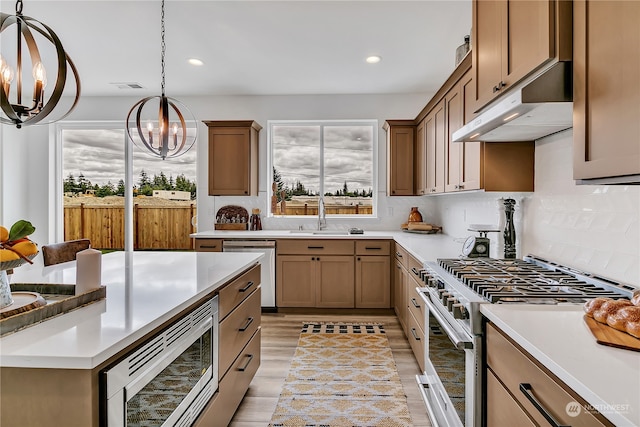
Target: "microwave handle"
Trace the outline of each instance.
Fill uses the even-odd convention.
[[[460,337],[459,335],[451,326],[442,316],[437,309],[430,300],[428,296],[422,294],[422,298],[428,308],[430,313],[432,314],[456,348],[461,350],[473,348],[473,342]]]

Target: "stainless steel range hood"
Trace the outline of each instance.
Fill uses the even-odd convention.
[[[528,141],[535,140],[572,127],[573,110],[572,105],[572,68],[570,62],[558,62],[540,74],[511,89],[508,93],[491,104],[472,121],[453,133],[453,142],[469,141],[501,142],[510,141]]]

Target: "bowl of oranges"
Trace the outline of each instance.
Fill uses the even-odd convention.
[[[0,225],[0,270],[7,270],[15,268],[25,263],[32,263],[32,259],[38,254],[38,249],[37,244],[32,241],[27,237],[35,231],[35,228],[29,221],[19,220],[8,229]]]

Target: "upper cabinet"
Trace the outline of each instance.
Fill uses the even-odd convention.
[[[551,60],[570,60],[572,55],[571,24],[571,1],[562,0],[473,0],[472,52],[475,87],[475,112],[480,109],[513,85]]]
[[[414,195],[414,148],[416,127],[413,120],[387,120],[384,125],[384,129],[387,133],[387,195],[392,196],[409,196]]]
[[[426,176],[427,194],[434,194],[444,192],[445,186],[445,167],[447,142],[446,133],[446,100],[442,98],[427,115],[425,119],[426,159]]]
[[[209,195],[240,196],[258,196],[258,136],[261,126],[254,121],[203,121],[208,127],[209,148],[208,161]]]
[[[640,182],[640,151],[638,119],[640,115],[640,64],[638,57],[640,50],[640,32],[637,27],[640,20],[640,1],[593,1],[575,0],[574,5],[574,149],[574,179],[586,182],[609,183]]]

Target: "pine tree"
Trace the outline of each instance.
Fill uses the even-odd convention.
[[[125,185],[124,180],[120,179],[118,182],[117,189],[116,187],[115,195],[122,196],[126,195],[125,194]]]
[[[66,193],[76,193],[78,190],[76,181],[73,175],[70,173],[63,183],[63,192]]]

